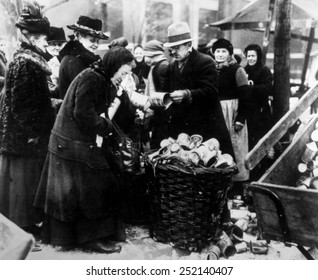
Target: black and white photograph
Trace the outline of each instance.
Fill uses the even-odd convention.
[[[251,267],[259,261],[302,261],[318,259],[318,65],[318,0],[0,0],[0,266],[7,260],[55,261],[60,260],[118,261],[128,267],[131,261],[176,261],[179,267],[173,278],[158,268],[154,274],[126,274],[136,278],[140,275],[154,275],[177,280],[189,276],[204,279],[218,275],[235,276],[235,261],[249,261]],[[107,275],[104,270],[88,265],[84,276]]]

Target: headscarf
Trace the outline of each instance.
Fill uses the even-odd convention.
[[[103,58],[103,66],[106,73],[109,78],[112,78],[122,65],[130,63],[134,60],[134,57],[130,51],[123,47],[117,46],[113,47],[107,51]]]

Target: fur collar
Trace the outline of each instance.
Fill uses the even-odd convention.
[[[34,64],[41,68],[46,74],[47,75],[51,75],[52,73],[52,71],[47,62],[41,55],[34,51],[30,48],[21,47],[14,55],[14,59],[22,58],[29,62]]]

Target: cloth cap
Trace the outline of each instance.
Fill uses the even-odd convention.
[[[170,47],[179,45],[183,44],[187,42],[193,41],[193,39],[191,37],[189,25],[185,22],[177,22],[179,23],[174,23],[169,26],[168,29],[167,34],[168,32],[168,42],[163,45],[165,47]]]
[[[216,49],[223,48],[227,49],[228,50],[230,55],[234,54],[233,53],[233,46],[230,41],[227,40],[223,38],[219,39],[215,42],[214,43],[212,47],[212,52],[214,53]]]
[[[93,19],[89,17],[81,15],[78,20],[76,24],[71,25],[67,25],[68,28],[90,36],[105,40],[107,40],[109,37],[101,31],[102,29],[102,20],[98,19]]]
[[[144,46],[144,56],[152,57],[153,56],[159,55],[164,53],[163,43],[157,40],[150,40],[152,41],[148,41]]]
[[[35,1],[31,2],[24,2],[24,3],[21,14],[17,20],[15,25],[20,29],[24,29],[30,32],[30,33],[41,34],[48,34],[49,30],[50,24],[47,18],[42,15],[41,6]]]
[[[56,41],[57,42],[65,42],[67,41],[65,35],[64,29],[62,28],[55,27],[51,26],[49,30],[49,33],[47,39],[48,42]]]

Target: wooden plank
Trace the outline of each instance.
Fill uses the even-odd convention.
[[[295,135],[295,138],[292,142],[282,154],[268,170],[264,174],[259,180],[260,182],[267,183],[273,183],[277,185],[282,185],[295,186],[296,181],[298,180],[299,174],[297,169],[297,165],[301,162],[301,157],[306,147],[307,143],[311,142],[311,134],[314,129],[318,119],[318,115],[312,115],[312,117],[308,124]]]
[[[316,84],[305,93],[296,106],[287,112],[275,125],[255,146],[247,155],[245,159],[245,165],[247,169],[252,170],[261,160],[267,153],[268,150],[274,146],[297,120],[308,107],[317,99],[318,89],[318,81]]]

